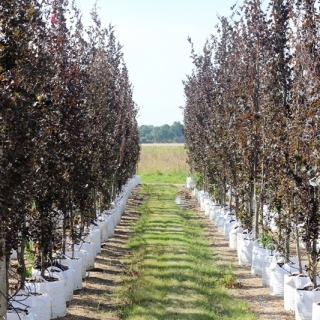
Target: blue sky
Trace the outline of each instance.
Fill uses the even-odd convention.
[[[183,106],[185,101],[182,80],[186,79],[186,74],[190,74],[192,67],[190,56],[191,48],[187,39],[189,35],[194,42],[196,51],[200,52],[207,38],[214,32],[217,21],[217,14],[224,15],[230,15],[230,8],[236,0],[118,0],[98,0],[99,14],[104,26],[111,24],[115,26],[116,36],[123,46],[124,58],[129,70],[130,79],[134,87],[134,99],[140,109],[138,119],[139,124],[159,126],[165,124],[171,125],[174,121],[183,121],[182,111],[178,106]],[[86,26],[89,20],[89,13],[96,0],[76,0],[83,13],[83,21]]]

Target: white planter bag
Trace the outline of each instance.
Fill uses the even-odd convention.
[[[79,245],[75,245],[75,252],[78,251],[83,250],[87,252],[86,266],[86,270],[89,270],[93,268],[94,266],[94,261],[95,257],[94,250],[94,245],[90,243],[86,242],[83,242],[83,243]]]
[[[222,215],[221,214],[217,220],[217,224],[218,232],[223,232],[224,230],[225,221],[225,217]]]
[[[106,218],[108,223],[108,235],[109,239],[110,237],[114,237],[114,231],[115,227],[112,215],[108,215]]]
[[[108,239],[108,223],[104,218],[100,217],[98,221],[99,228],[100,232],[100,236],[101,240],[102,243],[107,241]]]
[[[276,262],[276,257],[277,256],[268,254],[268,255],[265,256],[263,260],[262,271],[262,286],[269,287],[270,285],[270,265],[272,262]]]
[[[303,274],[299,275],[298,273],[294,273],[292,274],[288,274],[284,275],[284,309],[286,310],[290,310],[294,311],[295,309],[295,291],[297,285],[300,288],[304,287],[308,282],[309,284],[309,277]]]
[[[225,240],[229,241],[229,236],[230,232],[234,227],[236,225],[236,221],[234,219],[228,220],[227,220],[224,225],[224,231],[223,229]]]
[[[82,263],[81,270],[81,274],[83,280],[86,276],[86,272],[88,264],[87,259],[88,255],[87,251],[84,250],[74,251],[74,257],[79,258],[81,259]],[[69,251],[65,253],[71,258],[72,257],[72,253],[73,252]]]
[[[224,213],[223,209],[220,209],[215,215],[214,219],[214,223],[217,228],[219,223],[220,217],[223,217]]]
[[[217,223],[217,220],[220,215],[222,215],[222,213],[220,212],[222,209],[221,205],[218,205],[214,206],[214,213],[213,218],[214,224],[216,227]]]
[[[27,292],[23,290],[19,290],[14,296],[11,303],[14,308],[18,308],[23,309],[27,308],[28,312],[29,312],[33,315],[32,319],[37,320],[50,320],[51,316],[51,302],[50,298],[46,295],[40,294],[34,295]],[[14,315],[9,315],[12,317]],[[23,319],[28,319],[27,317]]]
[[[83,270],[82,263],[82,258],[78,258],[72,259],[68,257],[67,259],[62,259],[62,264],[65,265],[74,270],[73,275],[73,290],[78,290],[82,288],[82,268]]]
[[[284,310],[289,311],[294,311],[295,309],[295,285],[293,279],[294,276],[289,274],[285,274],[287,275],[284,275]]]
[[[85,239],[86,242],[90,242],[94,246],[94,250],[93,251],[94,257],[99,253],[101,253],[101,236],[99,228],[95,226],[91,225],[90,228],[89,234]]]
[[[26,287],[29,292],[46,294],[50,298],[51,302],[51,320],[59,317],[64,317],[66,314],[66,309],[65,288],[65,284],[63,280],[58,279],[60,280],[49,282],[43,279],[44,282],[26,283]]]
[[[212,200],[208,198],[206,200],[205,198],[204,205],[205,216],[209,216],[210,213],[210,209],[212,205]]]
[[[268,250],[264,248],[262,248],[258,246],[258,242],[255,242],[254,247],[253,245],[252,255],[251,274],[259,276],[262,276],[262,269],[264,258],[268,253]]]
[[[270,294],[274,296],[283,297],[284,295],[284,276],[293,272],[296,271],[296,265],[289,264],[285,264],[282,266],[275,262],[274,262],[270,264]]]
[[[30,312],[27,314],[26,312],[18,310],[17,311],[13,310],[8,310],[7,313],[7,320],[34,320],[33,314]]]
[[[218,204],[212,203],[211,208],[210,206],[210,211],[209,216],[210,220],[214,221],[215,220],[215,216],[218,211],[219,209],[220,211],[220,205]]]
[[[317,290],[309,291],[300,289],[296,289],[295,292],[295,310],[296,320],[308,320],[312,319],[312,311],[313,303],[316,302],[320,301],[320,291],[316,289]]]
[[[254,240],[252,239],[250,234],[248,234],[238,233],[237,242],[239,265],[247,266],[251,266],[252,260],[252,252],[254,244]]]
[[[316,302],[314,302],[312,308],[312,320],[320,320],[320,301]]]
[[[53,266],[46,269],[45,275],[48,276],[58,278],[64,282],[65,288],[65,297],[66,301],[71,301],[73,297],[73,275],[74,271],[73,269],[69,269],[64,271],[57,267]],[[32,273],[33,277],[39,277],[40,275],[40,271],[36,269],[32,269]]]
[[[230,231],[229,236],[229,247],[233,249],[237,249],[237,237],[239,232],[241,233],[243,232],[243,228],[242,228],[237,225],[235,225],[233,229]]]

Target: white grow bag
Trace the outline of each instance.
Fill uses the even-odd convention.
[[[262,269],[264,258],[268,253],[268,250],[264,248],[262,248],[258,246],[258,242],[255,242],[254,247],[253,245],[252,255],[251,274],[259,276],[263,275],[262,274]]]
[[[14,308],[24,309],[25,307],[33,316],[33,320],[50,320],[51,316],[51,302],[50,298],[46,295],[40,294],[34,295],[27,292],[23,290],[19,290],[14,296],[11,303]],[[27,319],[29,318],[24,318]]]
[[[93,249],[94,259],[98,253],[101,253],[101,236],[99,228],[96,226],[92,225],[91,224],[89,233],[85,239],[86,242],[91,242],[89,243],[93,244]]]
[[[284,309],[286,310],[290,310],[294,311],[295,309],[295,294],[296,288],[300,288],[304,287],[308,282],[309,284],[309,277],[308,277],[304,274],[299,274],[296,273],[292,274],[288,274],[284,275]]]
[[[101,241],[102,242],[106,242],[108,239],[108,224],[107,220],[104,220],[104,218],[100,217],[98,223],[100,231]]]
[[[252,252],[254,244],[254,240],[253,240],[251,235],[250,234],[238,233],[237,242],[238,255],[239,261],[239,265],[247,266],[251,266],[252,260]]]
[[[218,232],[222,232],[224,231],[225,219],[224,215],[220,215],[217,220],[217,225],[216,223],[218,230]]]
[[[71,259],[69,256],[67,259],[62,259],[62,264],[65,265],[74,270],[73,275],[73,290],[77,290],[82,288],[82,272],[83,268],[82,263],[82,258],[78,257],[78,258]]]
[[[106,216],[106,217],[108,224],[108,235],[109,237],[113,237],[114,235],[114,228],[115,228],[113,219],[112,215],[110,215]]]
[[[75,253],[78,251],[82,250],[87,252],[86,261],[86,270],[89,270],[93,268],[94,266],[94,261],[95,257],[94,252],[94,245],[90,243],[84,242],[83,243],[79,245],[75,245]],[[81,255],[76,255],[77,257]]]
[[[87,251],[84,250],[74,251],[74,257],[79,258],[80,258],[82,262],[81,265],[81,274],[83,280],[86,276],[87,264],[88,266],[87,259],[88,255]],[[66,253],[70,259],[72,256],[72,252],[70,251],[66,252]]]
[[[51,277],[58,278],[64,282],[65,288],[65,297],[66,301],[71,301],[73,297],[73,277],[74,269],[69,268],[68,270],[64,270],[64,271],[57,267],[53,266],[46,269],[45,275]],[[39,277],[40,275],[40,271],[36,269],[32,268],[32,273],[33,277]]]
[[[308,320],[312,319],[312,311],[313,303],[316,302],[320,301],[320,292],[318,287],[317,289],[310,291],[300,289],[296,289],[295,292],[295,310],[296,320]]]
[[[262,268],[262,286],[270,287],[270,265],[272,262],[276,262],[276,258],[275,254],[269,254],[265,256],[264,256]]]
[[[312,310],[312,320],[320,320],[320,300],[318,301],[313,303]]]
[[[210,220],[214,221],[215,220],[215,216],[216,214],[220,209],[220,205],[218,204],[212,203],[211,207],[210,208],[209,216]]]
[[[35,320],[35,319],[32,312],[29,312],[28,314],[24,311],[16,310],[18,311],[12,310],[8,310],[7,313],[7,320]]]
[[[212,201],[208,198],[204,200],[204,211],[206,216],[209,216],[210,212],[210,208],[211,204]]]
[[[224,234],[225,240],[229,241],[230,233],[230,232],[234,227],[236,225],[236,221],[233,219],[229,220],[227,220],[224,225]]]
[[[270,264],[270,294],[274,296],[283,297],[284,295],[284,279],[285,275],[291,274],[297,270],[297,268],[295,264],[285,264],[282,266],[275,262],[274,262]]]
[[[237,237],[238,233],[242,233],[243,232],[243,228],[236,224],[232,230],[230,231],[229,236],[229,247],[233,249],[237,249]]]
[[[46,294],[50,298],[51,302],[51,320],[59,317],[64,317],[66,314],[66,309],[65,288],[65,284],[63,280],[57,279],[57,281],[49,282],[43,279],[42,280],[43,282],[26,283],[26,287],[30,292]]]

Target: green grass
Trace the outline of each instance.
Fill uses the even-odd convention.
[[[184,183],[189,172],[189,168],[186,162],[187,158],[185,149],[183,144],[177,145],[163,144],[165,145],[142,145],[140,160],[138,168],[138,174],[140,175],[142,183]]]
[[[146,185],[143,191],[149,195],[147,202],[141,208],[141,218],[134,226],[134,235],[128,244],[133,253],[129,260],[123,260],[129,267],[128,276],[125,280],[125,287],[121,298],[126,302],[126,306],[123,310],[122,317],[129,320],[166,319],[194,319],[199,320],[220,319],[255,319],[254,315],[248,311],[247,306],[242,301],[232,298],[222,284],[232,281],[231,266],[224,268],[215,266],[215,259],[209,245],[199,221],[194,212],[180,209],[174,202],[175,195],[178,189],[172,185]]]

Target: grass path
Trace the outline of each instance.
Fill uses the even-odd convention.
[[[130,268],[122,294],[127,306],[123,309],[123,319],[185,319],[205,320],[210,319],[255,319],[254,315],[249,311],[244,303],[229,296],[223,284],[228,282],[230,275],[227,270],[215,265],[215,259],[207,239],[194,211],[181,209],[174,201],[178,188],[173,185],[145,185],[143,191],[148,194],[148,199],[141,209],[141,217],[133,227],[133,236],[127,244],[134,254],[129,258],[123,261]]]

